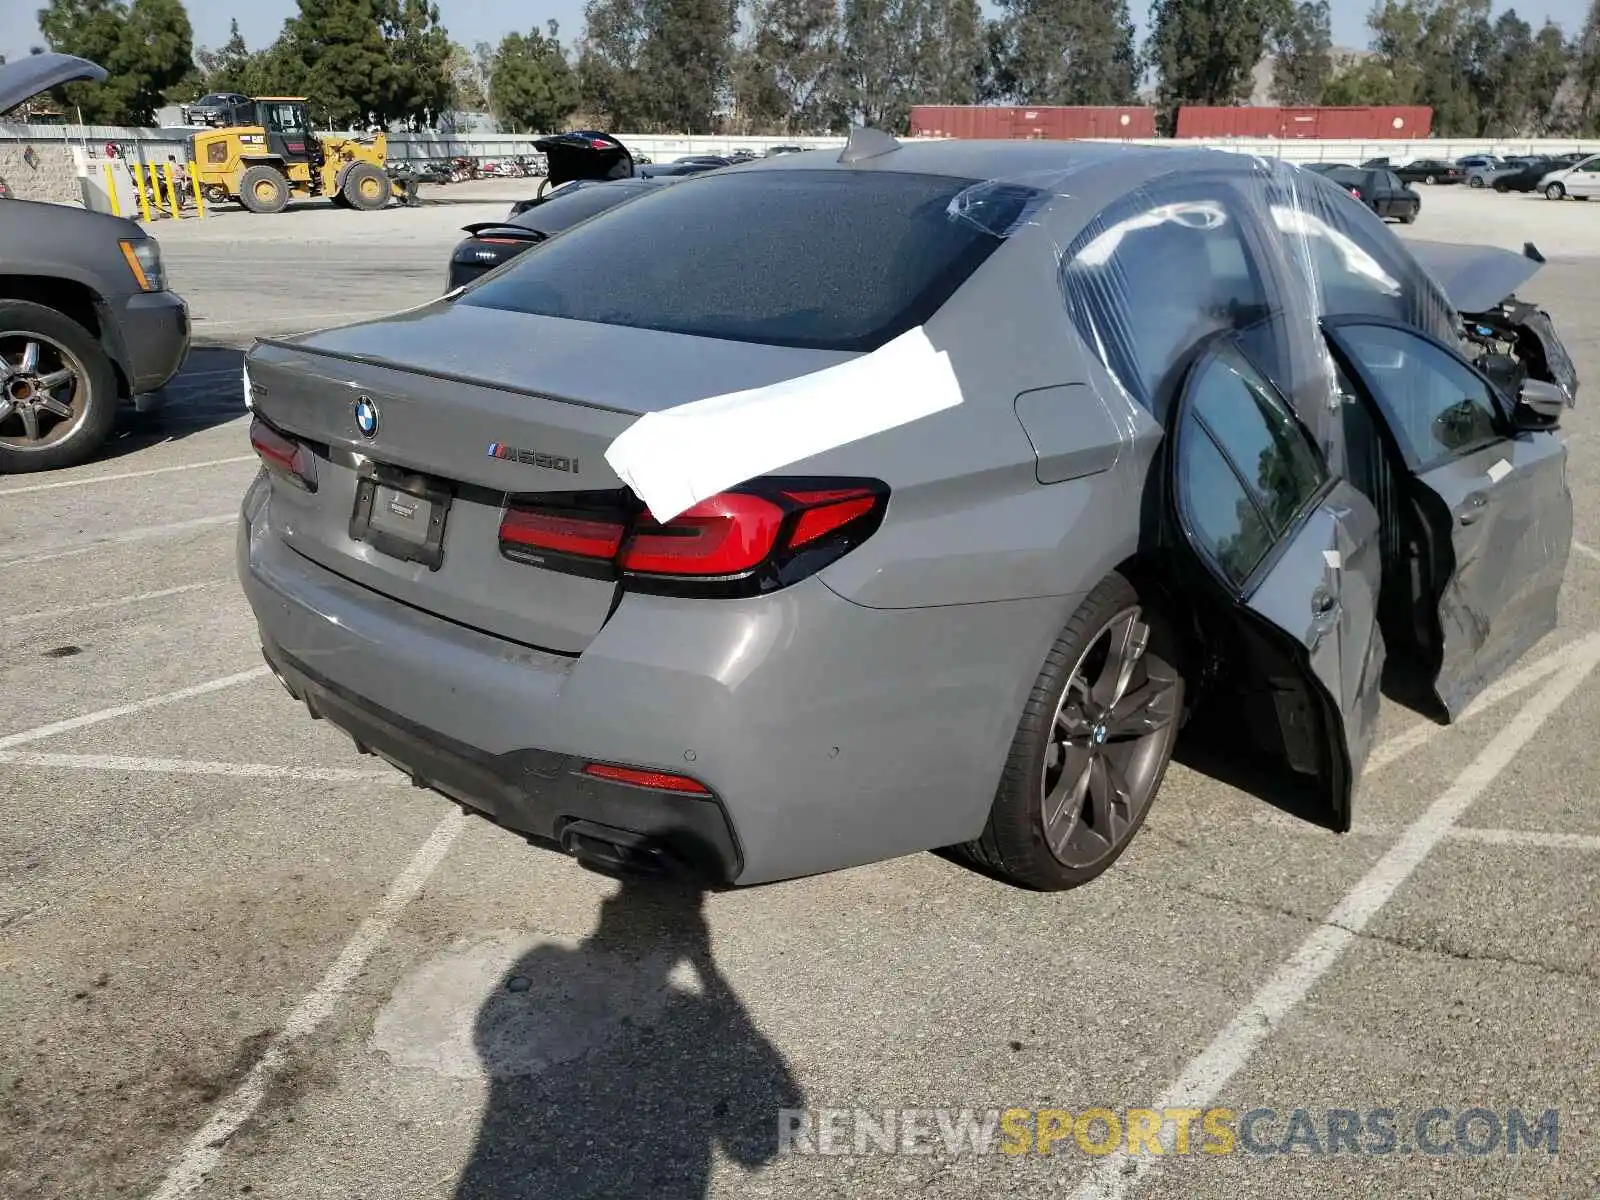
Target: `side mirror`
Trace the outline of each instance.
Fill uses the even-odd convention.
[[[1565,392],[1557,385],[1541,380],[1528,379],[1523,382],[1513,413],[1513,420],[1518,430],[1541,431],[1550,430],[1558,427],[1562,413],[1569,406]]]

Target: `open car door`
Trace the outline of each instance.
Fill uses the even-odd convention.
[[[1370,412],[1385,463],[1384,489],[1394,494],[1392,544],[1386,611],[1406,619],[1390,619],[1390,631],[1403,630],[1403,646],[1391,632],[1391,650],[1410,659],[1450,719],[1457,717],[1480,691],[1556,625],[1558,593],[1565,573],[1573,532],[1573,502],[1566,478],[1566,449],[1551,418],[1540,428],[1519,428],[1516,403],[1455,351],[1411,326],[1369,317],[1341,317],[1323,321],[1347,393]]]
[[[1241,730],[1276,729],[1281,755],[1304,779],[1336,830],[1349,829],[1353,789],[1369,750],[1379,702],[1384,653],[1377,612],[1381,575],[1377,513],[1349,483],[1330,474],[1314,441],[1273,386],[1255,369],[1230,334],[1202,348],[1169,415],[1167,513],[1173,535],[1193,553],[1203,586],[1227,627],[1226,665],[1240,696],[1235,725]]]

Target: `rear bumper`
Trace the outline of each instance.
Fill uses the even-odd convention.
[[[585,760],[532,747],[494,755],[427,729],[328,680],[269,641],[262,646],[265,658],[284,686],[317,719],[326,719],[350,735],[362,751],[378,755],[412,776],[416,785],[432,788],[467,805],[504,826],[553,845],[570,848],[577,837],[631,849],[632,863],[688,873],[707,882],[731,882],[741,873],[741,857],[726,815],[716,797],[678,796],[582,775]]]
[[[1061,598],[890,611],[858,607],[813,578],[763,598],[709,602],[627,595],[581,656],[558,655],[497,638],[409,607],[320,567],[287,547],[272,528],[269,489],[258,483],[247,496],[238,541],[238,570],[269,658],[293,691],[325,717],[421,780],[526,834],[558,841],[569,822],[591,821],[658,840],[736,883],[749,884],[826,871],[969,840],[983,827],[1026,694],[1074,602]],[[690,775],[711,790],[712,800],[605,784],[573,774],[590,761]]]

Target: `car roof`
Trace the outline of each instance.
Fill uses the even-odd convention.
[[[846,164],[833,152],[782,155],[729,166],[728,172],[864,170],[881,170],[1026,185],[1076,195],[1101,205],[1114,195],[1174,174],[1198,172],[1242,176],[1261,173],[1262,160],[1248,154],[1202,148],[1133,145],[1074,141],[950,139],[902,142],[885,152]]]

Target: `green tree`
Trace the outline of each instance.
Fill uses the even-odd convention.
[[[1328,81],[1322,93],[1322,104],[1333,106],[1393,105],[1410,102],[1389,67],[1376,56],[1364,58],[1333,74]]]
[[[783,133],[810,132],[826,124],[826,99],[839,58],[839,21],[835,0],[756,0],[752,8],[750,40],[739,52],[734,68],[734,89],[741,112],[752,122]]]
[[[453,103],[455,89],[450,67],[453,44],[442,26],[438,7],[427,0],[393,0],[384,27],[385,38],[390,43],[392,59],[398,69],[395,115],[407,120],[413,127],[435,126]]]
[[[240,31],[237,18],[230,22],[230,36],[220,49],[214,50],[203,48],[195,52],[195,64],[200,74],[200,92],[241,92],[245,90],[246,76],[250,61],[250,53]]]
[[[1100,105],[1123,104],[1133,101],[1138,74],[1133,31],[1126,0],[999,0],[1001,12],[998,29],[1004,65],[1000,72],[1004,96],[1020,104]]]
[[[298,0],[298,15],[287,20],[274,65],[281,68],[287,58],[296,57],[304,64],[305,91],[318,115],[330,126],[350,128],[376,121],[382,124],[397,115],[401,68],[392,59],[381,21],[389,7],[388,0]]]
[[[927,27],[928,0],[844,0],[839,72],[833,100],[836,125],[861,124],[896,134],[906,130],[911,105],[923,99],[921,71],[927,60],[921,34]]]
[[[644,7],[633,0],[588,0],[585,10],[585,30],[579,46],[578,68],[581,105],[611,129],[644,130],[646,108],[641,81],[642,51],[648,29]]]
[[[192,28],[181,0],[55,0],[38,13],[39,25],[51,49],[87,58],[106,68],[109,77],[103,83],[74,83],[62,89],[62,103],[82,112],[85,122],[102,124],[153,125],[156,112],[166,101],[168,91],[179,87],[193,68]]]
[[[1600,0],[1593,0],[1574,51],[1574,77],[1577,125],[1583,133],[1590,134],[1600,127]]]
[[[1548,19],[1537,34],[1526,67],[1531,104],[1531,130],[1538,135],[1547,135],[1557,132],[1564,123],[1565,98],[1563,93],[1573,66],[1573,49],[1559,26]]]
[[[639,51],[641,101],[649,128],[696,134],[712,133],[729,85],[736,25],[736,0],[645,0],[646,32]]]
[[[1270,39],[1290,24],[1290,0],[1155,0],[1151,12],[1151,33],[1145,49],[1146,60],[1158,75],[1157,101],[1169,126],[1181,104],[1229,105],[1247,99],[1252,87],[1254,69],[1263,57]]]
[[[512,33],[503,38],[495,55],[489,83],[489,97],[494,113],[514,132],[553,132],[578,105],[579,95],[576,76],[567,61],[559,43],[557,22],[550,21],[546,35],[534,30],[526,35]]]
[[[451,81],[453,106],[459,110],[474,112],[488,111],[491,107],[488,97],[489,78],[492,73],[493,58],[491,49],[486,69],[481,66],[474,52],[459,44],[452,44],[445,66]]]
[[[1291,19],[1272,39],[1273,63],[1272,95],[1277,104],[1289,106],[1313,106],[1323,103],[1323,94],[1333,73],[1331,18],[1328,0],[1302,0],[1294,8]]]

